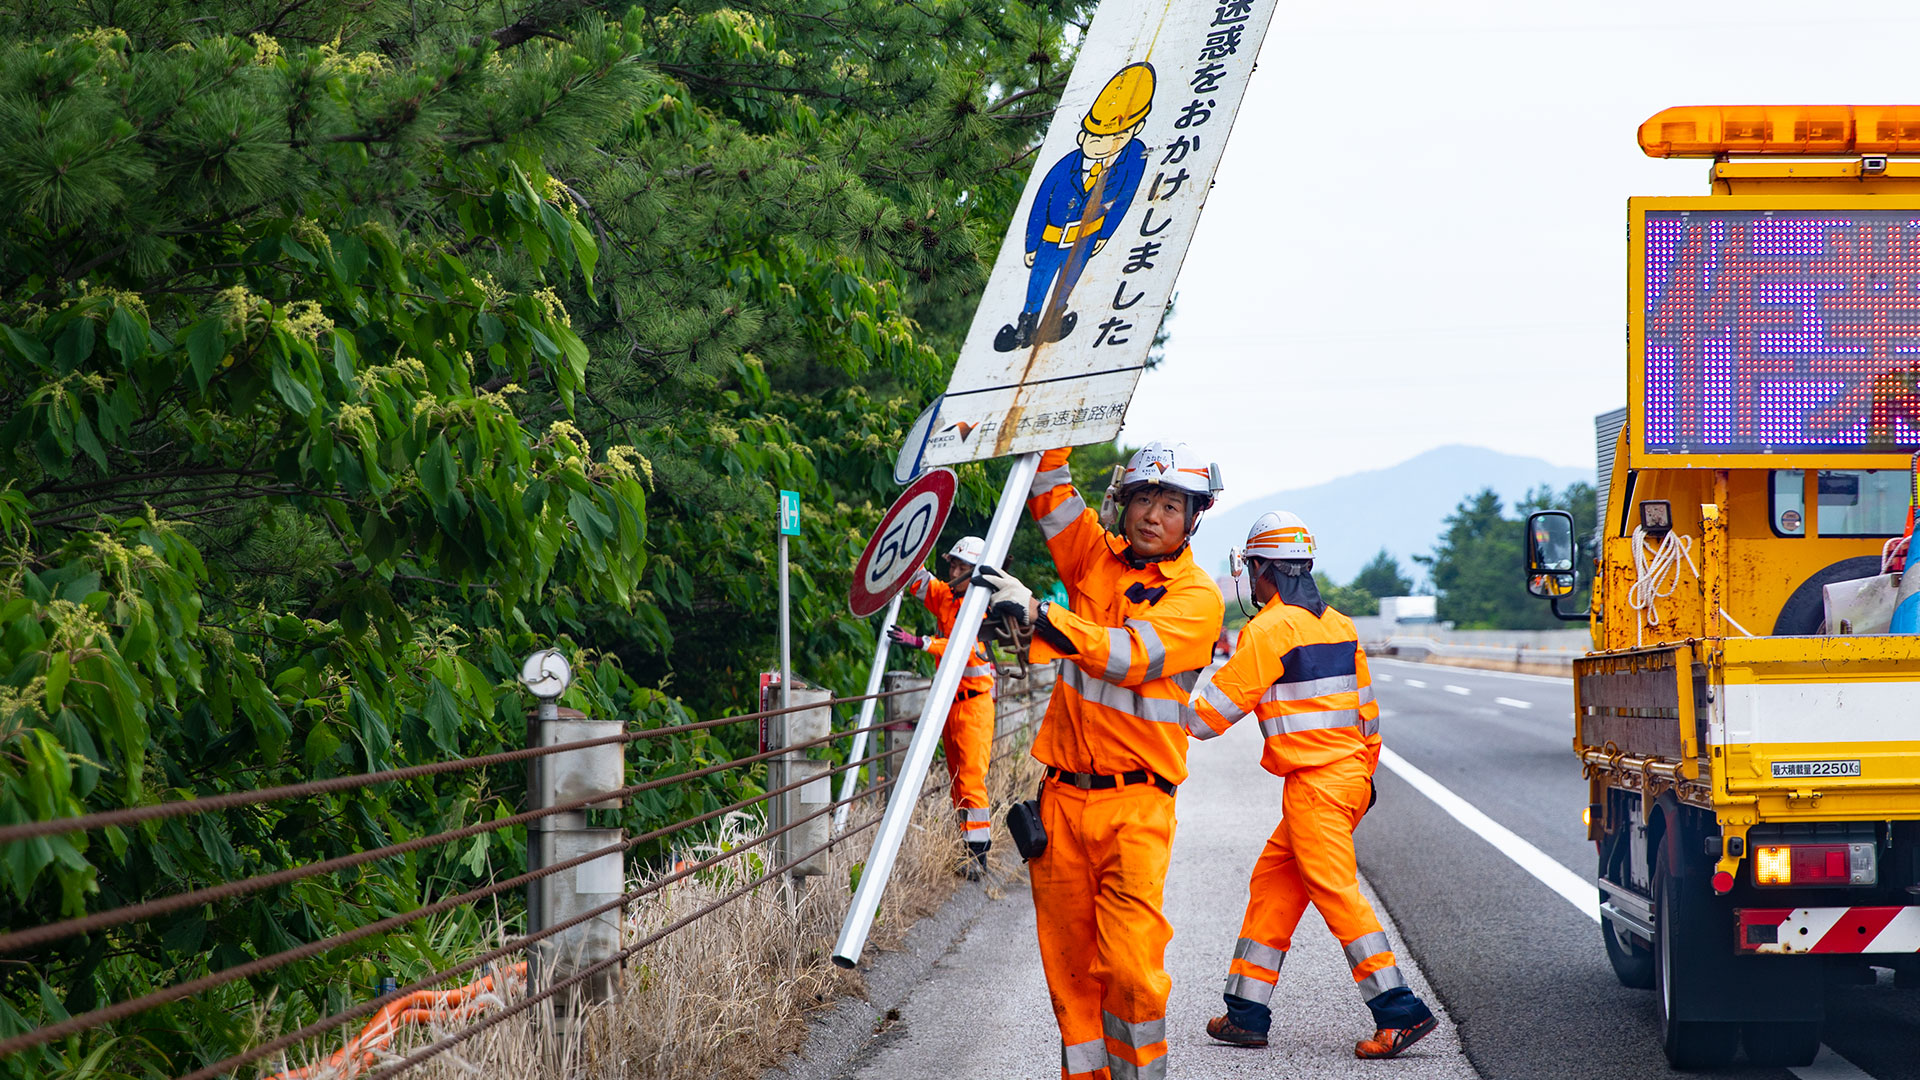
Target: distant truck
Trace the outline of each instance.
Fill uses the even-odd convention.
[[[1385,620],[1402,624],[1413,623],[1433,623],[1437,616],[1436,597],[1430,596],[1396,596],[1379,598],[1379,616]]]
[[[1590,559],[1595,575],[1591,612],[1561,613],[1585,558],[1569,514],[1537,512],[1525,524],[1526,587],[1565,618],[1589,619],[1597,649],[1574,664],[1575,749],[1589,779],[1588,836],[1595,842],[1605,950],[1623,985],[1656,989],[1666,1057],[1682,1070],[1725,1066],[1742,1047],[1755,1065],[1804,1066],[1817,1054],[1827,985],[1872,979],[1871,966],[1892,969],[1897,986],[1920,986],[1920,639],[1828,613],[1837,597],[1892,586],[1912,503],[1911,454],[1920,443],[1920,278],[1920,111],[1847,107],[1666,109],[1639,129],[1649,156],[1712,158],[1710,196],[1629,199],[1628,410],[1601,419],[1600,515]]]

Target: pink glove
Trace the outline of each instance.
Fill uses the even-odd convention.
[[[887,633],[888,639],[895,644],[917,649],[924,649],[924,639],[897,625],[888,628]]]

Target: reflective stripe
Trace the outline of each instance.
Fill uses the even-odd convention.
[[[1364,737],[1371,737],[1377,735],[1379,731],[1379,719],[1377,717],[1363,721],[1359,726],[1360,734]]]
[[[1109,654],[1106,663],[1105,679],[1110,682],[1117,682],[1126,678],[1131,665],[1132,650],[1131,639],[1124,629],[1110,627],[1107,631]]]
[[[1062,485],[1071,485],[1072,479],[1070,467],[1063,466],[1059,468],[1037,473],[1031,483],[1029,498],[1037,498]]]
[[[996,674],[992,665],[970,665],[963,670],[963,677],[992,677]]]
[[[1227,978],[1223,992],[1262,1005],[1268,1005],[1276,985],[1238,973],[1230,973]]]
[[[1239,938],[1232,958],[1246,961],[1260,967],[1273,971],[1277,974],[1283,965],[1287,953],[1283,951],[1248,938]]]
[[[983,808],[962,807],[957,810],[967,822],[983,822],[990,823],[990,808]]]
[[[1088,1073],[1107,1066],[1107,1055],[1104,1037],[1079,1044],[1062,1044],[1062,1067],[1069,1073]]]
[[[1087,509],[1084,500],[1076,493],[1065,500],[1051,511],[1036,519],[1045,539],[1052,539],[1079,518]]]
[[[1391,952],[1389,940],[1382,930],[1365,935],[1343,947],[1350,966],[1356,966],[1377,954]]]
[[[1164,1054],[1145,1065],[1137,1065],[1117,1057],[1112,1058],[1109,1063],[1110,1076],[1115,1080],[1165,1080],[1168,1056]]]
[[[1273,684],[1262,697],[1263,701],[1292,701],[1354,691],[1358,688],[1358,675],[1337,675],[1318,679]]]
[[[1389,990],[1408,985],[1397,966],[1389,966],[1378,971],[1357,983],[1357,987],[1363,1000],[1368,1001]]]
[[[1201,672],[1197,669],[1175,673],[1169,677],[1176,687],[1190,694],[1198,684]]]
[[[1372,685],[1370,684],[1358,688],[1358,702],[1363,705],[1375,701],[1375,693]]]
[[[1155,628],[1149,621],[1138,619],[1127,619],[1125,625],[1134,629],[1140,637],[1147,656],[1147,669],[1142,681],[1149,681],[1161,677],[1166,655],[1166,649]]]
[[[1208,674],[1200,682],[1194,695],[1205,700],[1230,724],[1245,716],[1247,711],[1239,707],[1221,690],[1213,682],[1212,675]],[[1217,733],[1209,731],[1207,737]]]
[[[1123,1020],[1110,1013],[1103,1012],[1103,1029],[1106,1037],[1123,1043],[1136,1049],[1142,1049],[1166,1041],[1166,1023],[1164,1017],[1136,1023]]]
[[[1067,676],[1065,680],[1083,699],[1149,722],[1181,725],[1186,711],[1183,701],[1146,696],[1123,687],[1119,687],[1087,674],[1077,666],[1067,665],[1064,669]]]
[[[1261,719],[1260,724],[1263,734],[1270,737],[1313,730],[1329,729],[1352,726],[1360,726],[1361,722],[1358,711],[1349,709],[1286,714]]]

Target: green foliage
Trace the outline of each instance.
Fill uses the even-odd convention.
[[[1438,617],[1465,629],[1546,629],[1563,627],[1545,602],[1526,593],[1522,564],[1524,514],[1540,509],[1563,509],[1573,513],[1576,521],[1591,521],[1596,513],[1594,488],[1577,482],[1557,494],[1546,488],[1531,491],[1520,507],[1521,518],[1506,517],[1500,498],[1489,488],[1463,500],[1446,521],[1447,528],[1430,555],[1416,555],[1414,560],[1425,566],[1438,593]],[[1581,589],[1560,603],[1569,613],[1584,610],[1590,589],[1590,569],[1583,577]],[[1587,560],[1576,557],[1575,567],[1590,568],[1591,549],[1583,544]]]
[[[789,0],[724,8],[645,3],[609,24],[597,4],[544,0],[500,21],[482,4],[82,2],[0,11],[0,186],[12,211],[0,231],[0,822],[53,817],[490,752],[521,743],[517,658],[554,641],[574,651],[579,677],[564,703],[646,727],[748,705],[774,645],[773,491],[793,487],[807,500],[794,556],[796,663],[823,686],[857,690],[874,630],[843,607],[849,567],[894,491],[886,469],[908,425],[942,384],[1064,78],[1071,7]],[[0,917],[17,929],[512,814],[521,804],[519,769],[506,768],[12,846],[0,855]],[[0,975],[0,1035],[285,949],[519,871],[524,836],[515,829],[20,953]],[[375,938],[0,1064],[5,1075],[171,1075],[252,1041],[255,1002],[273,1001],[268,1027],[289,1028],[363,997],[381,972],[420,974],[478,946],[492,929],[470,916]],[[698,769],[737,753],[751,733],[726,728],[630,749],[634,780]],[[749,775],[646,792],[625,815],[638,832],[757,791]],[[958,523],[986,518],[1005,464],[963,467]],[[1050,576],[1043,548],[1026,542],[1009,561],[1037,582]]]

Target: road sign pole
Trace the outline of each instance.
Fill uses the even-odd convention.
[[[964,670],[971,658],[990,593],[977,585],[967,590],[953,625],[945,653],[939,663],[897,781],[867,859],[832,958],[842,968],[853,968],[861,955],[899,849],[908,828]],[[985,538],[983,564],[1002,565],[1038,467],[1039,453],[1026,453],[1014,459]]]
[[[874,697],[879,691],[884,677],[889,649],[887,630],[895,624],[902,602],[902,593],[896,592],[891,600],[881,623],[873,661],[865,693],[847,760],[851,762],[864,758],[868,739],[867,728],[871,726],[877,703]],[[849,801],[856,790],[861,769],[851,768],[843,779],[838,801],[842,803],[834,813],[834,828],[836,832],[845,827],[850,807]]]
[[[792,669],[791,665],[790,630],[789,537],[799,533],[799,497],[797,492],[782,490],[780,496],[778,552],[779,602],[779,622],[778,637],[781,709],[791,708]]]

